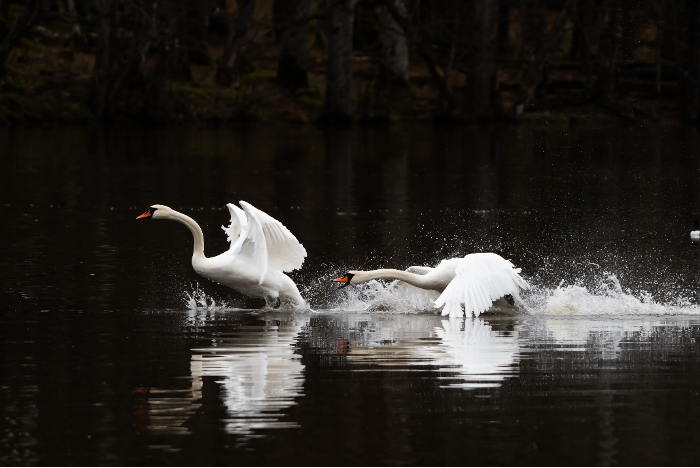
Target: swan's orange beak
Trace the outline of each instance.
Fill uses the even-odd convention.
[[[338,288],[342,288],[346,287],[350,285],[350,281],[352,276],[349,274],[345,274],[344,276],[337,278],[336,278],[331,281],[341,283],[345,283]]]
[[[150,209],[145,212],[137,217],[136,219],[150,219],[153,215],[153,213],[152,209]]]

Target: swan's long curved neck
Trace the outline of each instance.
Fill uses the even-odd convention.
[[[419,275],[401,270],[391,269],[376,269],[378,270],[364,271],[358,271],[355,275],[355,283],[362,283],[378,279],[394,279],[399,280],[423,289],[433,289],[435,286],[431,280],[424,275]]]
[[[193,258],[198,257],[205,258],[204,251],[204,237],[201,228],[196,221],[195,221],[190,217],[182,213],[172,210],[168,215],[168,219],[180,222],[181,223],[188,227],[192,234],[194,242],[193,253]]]

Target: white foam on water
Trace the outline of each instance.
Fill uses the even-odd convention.
[[[357,311],[399,313],[417,313],[429,311],[437,313],[437,309],[427,302],[419,303],[400,288],[400,281],[378,281],[374,280],[366,283],[337,289],[335,296],[330,304],[325,305],[324,308],[343,311]]]
[[[536,286],[523,296],[529,312],[536,315],[559,316],[581,316],[585,317],[618,315],[655,316],[678,315],[700,315],[700,308],[697,304],[693,304],[690,299],[682,295],[669,302],[657,301],[651,293],[643,290],[635,292],[628,288],[623,288],[619,279],[614,273],[604,272],[587,284],[565,284],[563,280],[555,287],[551,288]]]

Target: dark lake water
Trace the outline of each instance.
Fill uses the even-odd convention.
[[[173,129],[144,132],[71,129],[0,129],[0,465],[697,465],[700,458],[700,248],[688,239],[700,209],[700,136],[694,128],[468,127],[411,125],[325,133],[312,127],[256,127],[245,129]],[[305,246],[309,255],[302,269],[291,274],[313,311],[262,310],[263,300],[246,298],[197,276],[191,268],[192,238],[184,227],[168,222],[135,222],[135,217],[157,202],[191,215],[204,229],[206,254],[215,255],[229,247],[220,226],[228,222],[227,202],[247,201],[283,222]],[[528,310],[519,314],[487,313],[478,318],[446,319],[434,311],[416,311],[386,282],[339,290],[329,281],[349,269],[404,268],[480,251],[494,251],[521,267],[532,288],[522,295]]]

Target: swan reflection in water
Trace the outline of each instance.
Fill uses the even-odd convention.
[[[226,433],[250,436],[258,429],[267,429],[297,427],[295,422],[282,421],[284,411],[296,403],[296,399],[302,396],[304,377],[301,356],[294,354],[294,343],[303,323],[291,317],[277,319],[267,317],[265,326],[243,332],[239,331],[223,337],[214,347],[193,349],[191,364],[193,398],[201,396],[203,378],[209,376],[218,378],[222,388],[222,398],[228,416],[225,422]]]
[[[305,367],[298,352],[323,353],[323,349],[342,356],[344,364],[351,367],[368,364],[375,366],[408,366],[409,371],[418,367],[437,372],[447,387],[477,388],[499,386],[503,380],[517,372],[518,356],[517,331],[511,330],[510,321],[489,323],[482,318],[458,319],[443,319],[434,315],[379,314],[293,314],[276,312],[263,315],[264,324],[241,326],[229,333],[213,335],[212,346],[193,348],[190,362],[191,388],[180,390],[150,388],[144,396],[143,407],[147,407],[147,421],[143,426],[153,435],[190,434],[191,419],[203,412],[214,390],[221,393],[214,396],[222,402],[226,413],[220,416],[225,432],[237,436],[240,444],[266,430],[299,427],[296,422],[286,417],[288,410],[302,398]],[[207,317],[193,316],[196,321],[206,321]]]
[[[334,312],[311,314],[295,314],[272,312],[259,315],[259,321],[239,326],[228,333],[212,335],[212,345],[193,348],[190,361],[191,384],[183,390],[148,389],[139,411],[147,410],[143,428],[154,435],[188,434],[202,413],[213,412],[225,432],[237,436],[237,443],[244,444],[252,437],[262,437],[265,430],[295,428],[299,425],[288,413],[304,396],[305,366],[301,360],[302,354],[332,354],[341,359],[315,360],[316,365],[338,365],[360,372],[434,372],[442,387],[464,389],[497,388],[507,380],[518,376],[521,357],[520,347],[540,346],[543,337],[566,348],[575,347],[601,352],[612,359],[618,354],[622,343],[632,340],[642,342],[649,341],[661,323],[655,321],[631,326],[623,321],[543,318],[520,319],[502,316],[457,319],[425,314],[408,314]],[[192,316],[197,322],[207,322],[208,317]]]
[[[296,422],[284,420],[285,412],[303,395],[304,367],[294,345],[307,316],[299,316],[288,313],[271,313],[263,316],[264,324],[239,327],[229,333],[216,333],[211,346],[193,348],[191,359],[191,388],[177,392],[161,389],[149,389],[148,429],[155,434],[189,434],[189,420],[202,411],[207,387],[212,381],[217,384],[225,411],[222,421],[226,433],[240,436],[239,443],[243,443],[259,430],[297,427]]]
[[[518,371],[519,356],[518,333],[514,328],[510,319],[489,321],[481,318],[455,318],[445,319],[432,315],[402,315],[398,314],[372,315],[357,314],[342,316],[350,331],[347,356],[350,363],[360,365],[382,366],[403,367],[414,367],[421,366],[439,371],[445,387],[473,388],[498,387],[505,379],[516,375]]]

